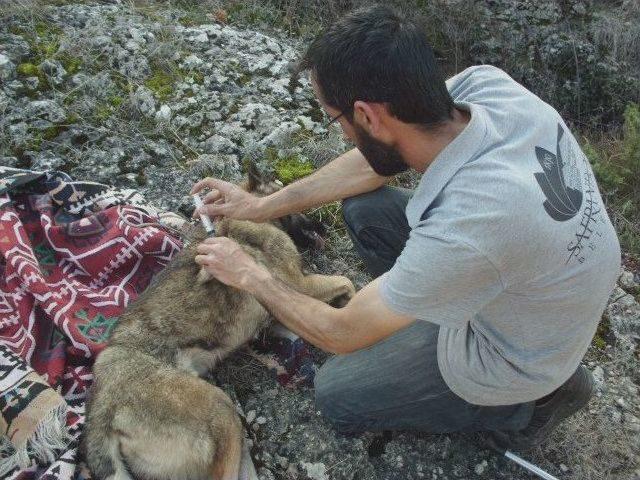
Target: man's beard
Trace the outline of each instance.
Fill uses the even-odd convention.
[[[410,167],[403,161],[402,157],[395,147],[387,145],[371,136],[360,126],[354,122],[354,127],[357,147],[364,156],[371,167],[378,175],[385,176],[392,176],[407,170]]]

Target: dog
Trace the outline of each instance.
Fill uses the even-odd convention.
[[[196,244],[207,235],[199,228],[196,241],[179,253],[153,283],[122,315],[105,350],[98,357],[94,366],[95,381],[89,398],[83,449],[90,470],[98,479],[121,480],[136,478],[164,480],[191,479],[238,480],[243,432],[234,404],[222,390],[201,378],[228,354],[246,342],[269,323],[269,314],[257,300],[246,292],[227,286],[208,275],[194,261]],[[346,277],[304,274],[300,255],[290,236],[273,224],[224,219],[217,223],[217,235],[231,237],[278,279],[298,291],[328,303],[346,303],[355,293],[354,285]],[[295,216],[280,224],[289,230],[303,225],[312,230],[313,220]],[[315,234],[300,231],[300,238],[311,244],[316,244]]]

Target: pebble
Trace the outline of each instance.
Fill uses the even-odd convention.
[[[632,272],[624,270],[621,274],[618,281],[619,285],[625,290],[629,292],[634,290],[640,286],[640,284],[636,281]]]
[[[119,177],[133,184],[135,172],[144,170],[149,182],[142,192],[153,201],[166,201],[169,209],[179,200],[183,186],[191,181],[190,173],[170,169],[183,154],[199,161],[210,170],[228,179],[239,178],[243,149],[248,145],[273,146],[286,155],[287,142],[302,128],[316,132],[321,126],[309,116],[311,91],[305,78],[291,97],[288,76],[280,72],[283,63],[294,60],[300,47],[280,38],[272,38],[225,24],[192,28],[176,27],[177,40],[168,56],[187,71],[186,78],[176,81],[167,97],[145,87],[148,73],[135,79],[133,93],[124,92],[120,111],[135,113],[137,108],[149,119],[165,122],[181,136],[181,144],[166,130],[157,128],[168,143],[161,144],[133,131],[121,136],[117,130],[80,142],[84,158],[95,160],[85,172],[98,171],[101,180],[107,182]],[[256,451],[265,451],[259,477],[269,480],[284,476],[317,480],[376,477],[366,473],[371,466],[360,436],[344,439],[333,432],[318,411],[315,416],[311,393],[286,392],[273,382],[260,380],[248,397],[256,400],[247,409],[246,420],[256,441]],[[18,98],[9,87],[36,90],[42,87],[38,77],[24,78],[13,84],[16,65],[27,60],[3,51],[0,55],[0,97],[1,125],[7,112],[13,116],[4,129],[13,138],[24,136],[29,140],[29,132],[67,121],[67,114],[75,111],[47,92],[36,92],[39,96]],[[399,468],[415,469],[417,478],[469,478],[472,474],[494,476],[480,450],[462,451],[471,459],[455,464],[453,459],[466,447],[448,443],[445,449],[429,451],[420,438],[408,435],[398,440],[385,462],[388,469],[397,469],[397,473],[384,478],[412,478]],[[100,31],[99,22],[91,22],[96,33],[86,40],[86,45],[123,65],[142,64],[152,59],[149,53],[155,46],[152,31],[164,34],[162,21],[148,23],[128,17],[114,1],[106,7],[67,5],[64,14],[74,16],[73,9],[82,8],[98,21],[109,12],[121,13],[115,25]],[[588,362],[597,386],[618,389],[618,394],[603,390],[601,400],[592,401],[589,412],[611,421],[619,431],[640,433],[640,420],[630,412],[637,412],[637,388],[620,382],[628,374],[626,370],[614,371],[606,358]],[[45,64],[49,75],[64,87],[74,87],[81,101],[88,100],[89,109],[109,101],[106,95],[116,90],[109,82],[82,97],[99,75],[82,66],[79,73],[65,72],[58,63]],[[631,294],[638,285],[630,272],[622,272],[614,297],[620,309],[636,308],[637,303]],[[37,166],[59,166],[66,157],[56,149],[51,156],[33,158]],[[13,157],[0,158],[0,165],[18,165],[24,161]],[[617,359],[618,349],[607,345],[608,357]],[[176,194],[167,199],[167,176]],[[241,87],[235,81],[252,70],[256,73],[246,77]],[[91,136],[83,125],[79,137]],[[434,458],[447,468],[433,468]],[[569,467],[561,463],[558,471],[569,472]],[[121,147],[125,153],[116,155],[114,147]],[[327,260],[314,260],[319,264],[322,269]],[[420,462],[432,467],[422,470]],[[79,170],[71,170],[72,176],[78,176]],[[52,148],[47,141],[42,150]],[[65,154],[71,145],[63,145]],[[572,466],[580,460],[571,458]],[[97,97],[96,90],[106,94]],[[294,100],[299,106],[288,106]],[[117,113],[111,121],[118,122]],[[35,124],[39,119],[49,122]]]
[[[256,418],[256,412],[255,410],[251,410],[247,413],[246,418],[246,422],[251,425]]]
[[[203,43],[207,43],[209,40],[209,38],[206,33],[203,32],[198,35],[194,37],[193,36],[193,41],[196,42]]]
[[[596,388],[600,390],[604,387],[605,381],[605,374],[604,369],[600,366],[598,365],[593,369],[592,374]]]
[[[287,458],[281,456],[276,454],[274,457],[274,459],[277,465],[284,470],[285,470],[289,467],[289,462]]]
[[[302,462],[301,465],[304,470],[306,470],[307,476],[312,480],[327,480],[330,478],[327,476],[326,469],[327,471],[325,464],[321,463],[312,463]]]
[[[476,465],[474,469],[475,473],[478,475],[483,475],[488,465],[487,461],[486,460],[482,460],[482,462]]]
[[[0,54],[0,80],[7,80],[11,78],[15,75],[15,66],[7,56],[3,54]]]
[[[621,423],[622,418],[622,414],[617,410],[613,410],[611,413],[611,421],[614,423]]]
[[[170,120],[172,115],[172,111],[170,107],[167,105],[162,105],[159,110],[155,113],[155,118],[158,123],[166,123]]]
[[[200,66],[204,63],[203,62],[198,56],[194,54],[190,54],[184,59],[183,63],[183,67],[188,69],[192,69]]]

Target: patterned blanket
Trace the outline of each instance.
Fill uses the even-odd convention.
[[[137,225],[152,223],[172,224],[176,228],[185,221],[176,215],[160,212],[146,204],[134,190],[120,190],[104,185],[87,182],[73,182],[66,174],[32,172],[0,167],[0,393],[1,423],[5,434],[0,441],[0,476],[5,477],[14,471],[12,478],[68,479],[84,477],[81,470],[76,469],[76,449],[83,422],[85,396],[92,379],[91,368],[93,359],[102,350],[123,309],[146,288],[154,275],[162,269],[182,247],[181,242],[161,228]]]
[[[36,172],[0,167],[0,429],[0,478],[57,480],[90,479],[87,468],[77,462],[77,447],[83,424],[86,393],[92,382],[91,366],[95,357],[104,347],[122,311],[148,286],[154,275],[164,268],[181,248],[183,243],[174,235],[185,223],[184,217],[152,208],[136,191],[89,182],[77,182],[61,172]],[[315,367],[305,343],[290,332],[278,329],[275,334],[254,345],[256,357],[274,371],[281,384],[312,384]]]

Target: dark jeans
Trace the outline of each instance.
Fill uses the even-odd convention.
[[[534,403],[492,407],[473,405],[460,398],[449,389],[441,376],[437,361],[437,341],[439,326],[419,320],[374,345],[351,354],[334,356],[325,363],[316,376],[315,384],[317,405],[323,414],[342,432],[393,430],[417,430],[436,433],[489,430],[519,430],[527,425],[532,415]],[[405,208],[412,191],[390,187],[384,187],[376,191],[345,200],[343,204],[343,215],[354,244],[371,274],[377,276],[390,269],[401,252],[408,238],[410,229],[405,216]]]

